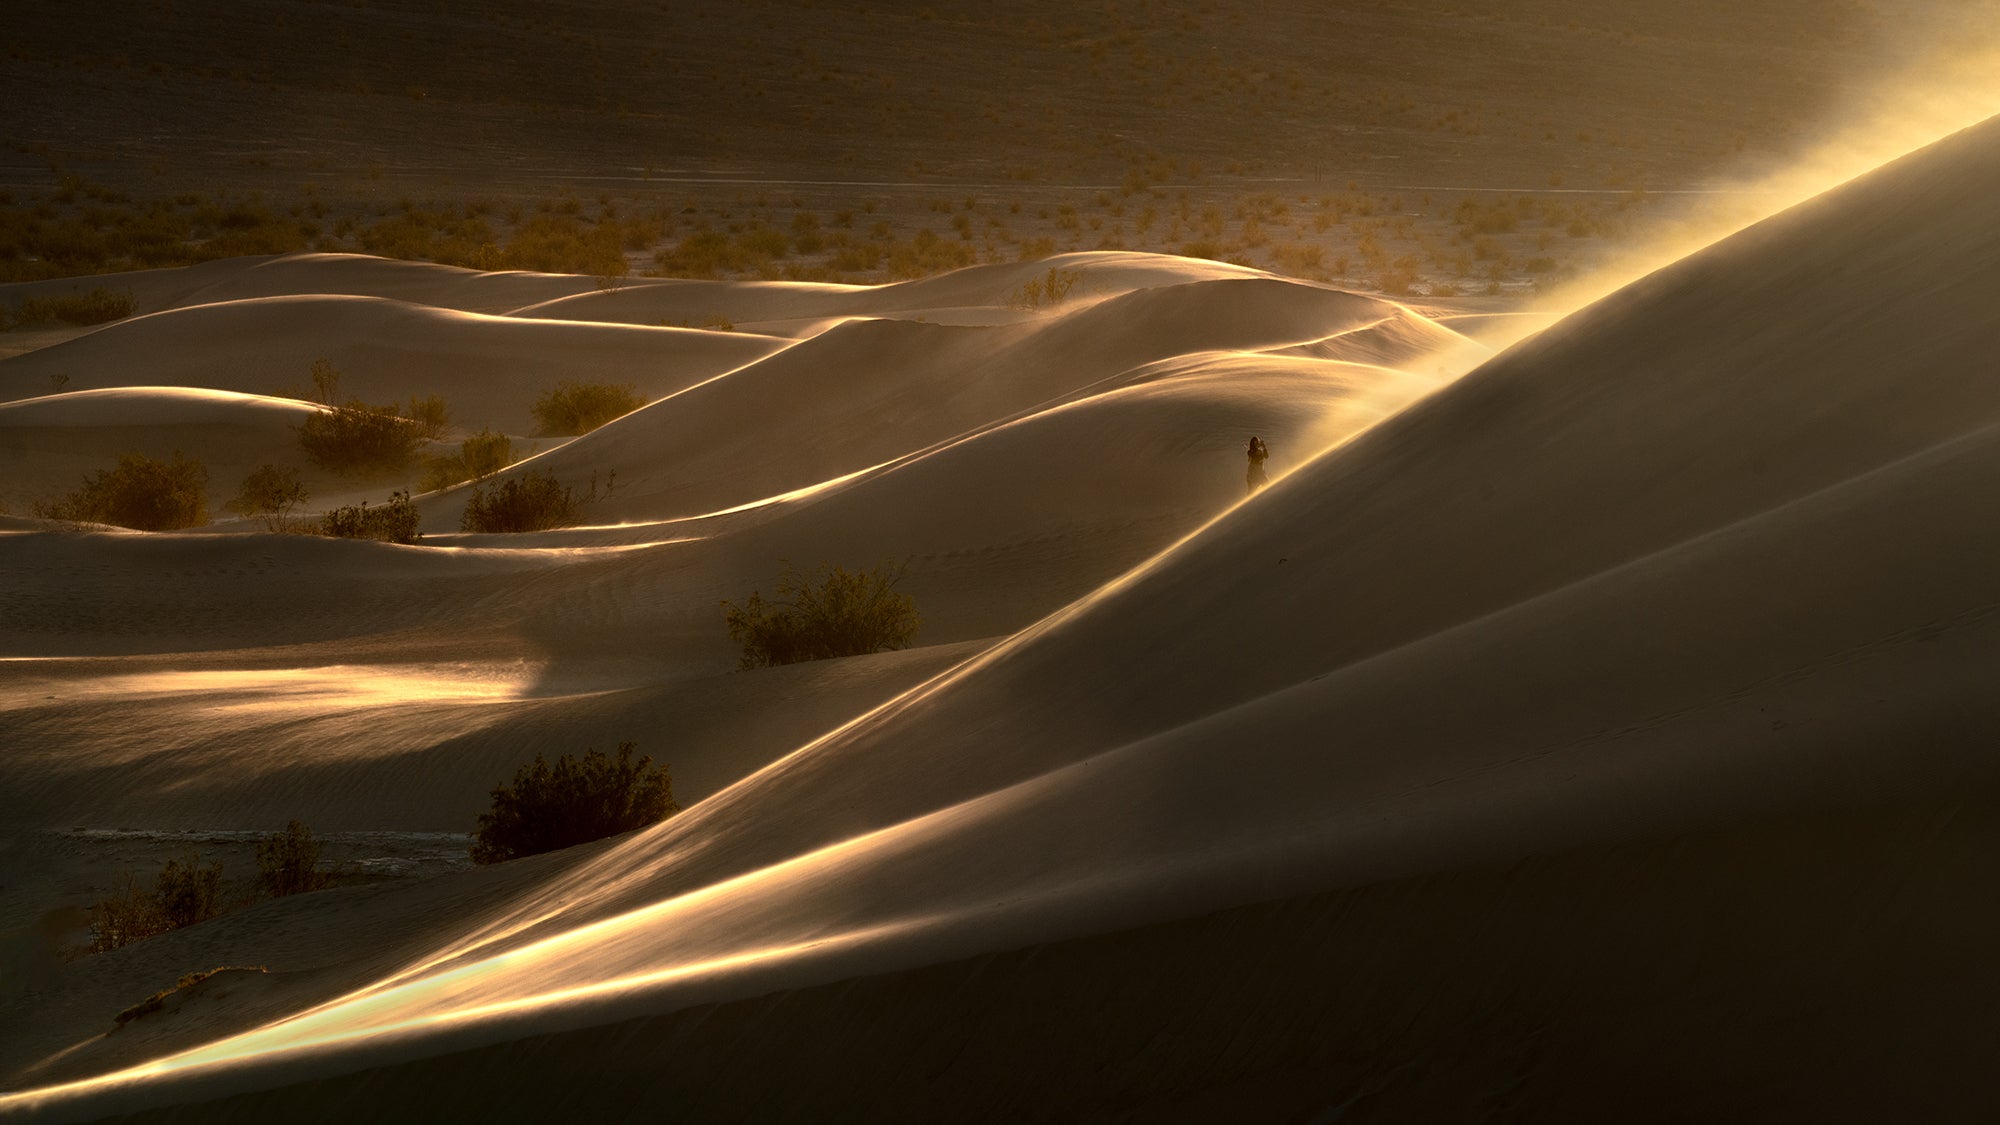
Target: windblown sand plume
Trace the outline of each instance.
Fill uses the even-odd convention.
[[[2000,473],[1997,118],[1955,134],[1664,267],[1497,355],[1408,303],[1188,258],[1105,251],[885,286],[640,280],[617,290],[325,255],[212,264],[151,277],[140,317],[0,362],[0,459],[19,493],[45,492],[118,449],[173,445],[230,475],[278,456],[311,360],[331,355],[361,397],[447,396],[470,424],[529,439],[534,396],[559,377],[633,383],[646,405],[489,478],[608,482],[576,527],[506,535],[459,531],[467,486],[417,496],[418,546],[269,534],[247,523],[151,534],[11,518],[0,536],[1,822],[15,826],[3,902],[27,911],[79,870],[77,825],[162,829],[303,818],[333,831],[460,834],[490,782],[530,754],[632,737],[671,760],[686,811],[642,833],[516,863],[275,901],[45,972],[0,1000],[1,1114],[46,1120],[592,1116],[754,1120],[1374,1119],[1682,1120],[1719,1114],[1946,1117],[1991,1112],[1993,944],[2000,527],[1985,513]],[[913,650],[740,672],[718,609],[790,560],[901,561],[924,623]],[[164,1016],[103,1035],[110,1014],[195,964],[267,967],[198,983]],[[1051,308],[1016,299],[1043,269],[1072,273],[1076,295]],[[1269,442],[1273,485],[1245,497],[1244,442]],[[717,315],[737,331],[660,327]]]

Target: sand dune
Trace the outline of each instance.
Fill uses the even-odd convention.
[[[1063,302],[1079,304],[1142,289],[1221,279],[1270,277],[1261,271],[1212,261],[1126,252],[1098,251],[1064,254],[1029,262],[976,266],[933,277],[879,286],[754,282],[645,281],[606,292],[578,293],[522,308],[516,315],[651,325],[666,321],[697,325],[713,317],[728,317],[743,327],[771,331],[770,325],[808,325],[848,317],[895,317],[922,313],[937,321],[954,312],[984,310],[980,319],[1017,320],[1035,311],[1026,302],[1026,286],[1056,273],[1071,281]]]
[[[548,471],[577,482],[593,471],[617,469],[621,518],[683,517],[721,510],[859,472],[994,423],[1114,385],[1121,376],[1161,359],[1200,351],[1269,349],[1306,342],[1396,315],[1394,305],[1367,297],[1263,277],[1198,282],[1138,291],[1056,317],[1005,327],[957,327],[878,319],[851,320],[765,360],[656,403],[518,471]],[[1068,455],[1083,470],[1093,459],[1088,445]]]
[[[0,361],[0,394],[12,400],[48,393],[53,376],[67,375],[65,389],[80,390],[135,385],[187,386],[295,398],[312,395],[311,366],[318,359],[330,360],[341,373],[341,393],[374,402],[402,402],[412,394],[441,394],[451,405],[455,425],[519,434],[535,432],[530,408],[538,395],[567,379],[635,384],[641,395],[658,398],[777,351],[787,342],[747,334],[493,318],[372,297],[308,295],[248,299],[172,310],[109,325],[72,341]]]
[[[210,474],[211,505],[220,517],[220,505],[233,494],[237,480],[264,463],[286,464],[298,460],[296,426],[317,408],[301,402],[227,392],[181,388],[122,387],[68,393],[0,404],[0,506],[19,512],[72,491],[91,473],[111,467],[123,453],[139,452],[161,460],[181,451],[202,461]],[[308,473],[314,491],[324,491],[335,482]]]
[[[1494,1050],[1540,1059],[1510,1081],[1520,1115],[1588,1116],[1591,1085],[1628,1055],[1645,1074],[1704,1064],[1684,995],[1702,980],[1700,958],[1660,952],[1677,935],[1744,971],[1785,956],[1781,902],[1819,918],[1846,900],[1830,886],[1890,887],[1881,859],[1827,845],[1847,831],[1878,833],[1890,855],[1951,865],[1907,901],[1936,926],[1955,924],[1939,903],[1980,892],[1977,831],[1945,830],[1957,808],[1991,819],[1997,531],[1982,513],[2000,462],[2000,414],[1984,364],[2000,343],[1987,298],[2000,283],[1986,187],[2000,177],[1997,118],[1750,228],[1579,312],[1416,403],[1461,338],[1387,302],[1257,276],[1184,278],[1002,326],[855,318],[660,401],[532,463],[567,476],[618,467],[615,514],[663,537],[421,549],[245,537],[5,534],[8,642],[26,656],[156,651],[179,629],[296,671],[305,657],[376,664],[382,696],[426,701],[388,715],[359,705],[368,677],[302,678],[301,706],[328,699],[270,785],[213,784],[208,811],[319,789],[305,763],[338,758],[328,775],[447,792],[463,763],[499,764],[503,722],[658,724],[696,699],[802,697],[713,778],[746,771],[818,722],[829,729],[661,825],[568,865],[440,888],[479,903],[448,923],[419,898],[376,902],[396,955],[327,957],[289,1021],[274,998],[227,1008],[131,1054],[35,1072],[69,1078],[179,1047],[169,1067],[1,1101],[0,1107],[76,1119],[216,1097],[232,1115],[391,1098],[434,1109],[468,1075],[510,1090],[539,1081],[518,1060],[589,1069],[599,1106],[630,1108],[654,1080],[646,1051],[606,1050],[603,1036],[667,1042],[710,1016],[775,1074],[803,1074],[799,1105],[836,1104],[838,1078],[810,1060],[848,1024],[817,987],[860,976],[855,1002],[910,1042],[893,997],[950,980],[969,1005],[931,1033],[971,1051],[927,1074],[939,1101],[900,1103],[891,1117],[974,1103],[1006,1062],[977,1026],[1014,989],[1108,1012],[1087,1038],[1128,1055],[1084,1112],[1163,1093],[1174,1047],[1119,1000],[1196,951],[1272,949],[1271,973],[1381,997],[1330,1026],[1354,1054],[1302,1063],[1253,1034],[1230,1103],[1317,1112],[1394,1090],[1406,1112],[1491,1117]],[[909,580],[958,647],[766,681],[722,676],[727,647],[699,618],[763,562],[873,548],[917,556]],[[146,668],[23,666],[11,709],[94,748],[85,767],[46,751],[7,759],[30,803],[79,807],[91,770],[128,772],[127,816],[160,815],[138,780],[175,762],[89,725],[95,689],[140,731],[167,729],[179,698],[240,704],[217,760],[244,762],[265,732],[243,656],[217,656],[218,684],[120,685]],[[1758,1045],[1774,1088],[1805,1080],[1827,1035],[1869,1036],[1890,1020],[1915,1043],[1948,1044],[1968,1025],[1919,965],[1906,988],[1860,944],[1830,942],[1802,960],[1857,982],[1815,1037]],[[1199,1003],[1215,1036],[1322,1012],[1218,981]],[[1484,1054],[1395,1039],[1430,1010],[1503,1011]],[[1241,504],[1240,432],[1320,453]],[[1621,957],[1661,968],[1606,1002],[1563,991],[1556,950],[1596,981]],[[1947,1105],[1980,1101],[1961,1060],[1905,1055],[1895,1065]],[[849,292],[778,286],[753,298],[773,320],[836,317]],[[734,1073],[675,1071],[705,1096],[773,1102]],[[298,652],[258,622],[306,587],[327,601],[298,609]],[[241,947],[281,949],[282,908],[228,926]],[[1515,979],[1479,935],[1503,932],[1538,991],[1501,1006]],[[1720,872],[1732,850],[1763,839],[1806,859]],[[735,1022],[771,992],[799,998],[788,1028]],[[2000,995],[1993,973],[1952,956],[1960,996]],[[1755,980],[1756,1027],[1777,1027],[1786,986]],[[672,288],[563,301],[611,314]],[[124,971],[104,960],[72,970],[100,997]],[[1974,911],[1938,942],[1971,950],[1989,921]],[[183,571],[166,597],[141,597],[136,574]],[[1519,893],[1579,906],[1508,915]],[[1475,921],[1411,937],[1412,918]],[[1747,925],[1713,922],[1712,887]],[[16,1071],[69,1044],[18,1048]],[[432,742],[429,765],[383,765]],[[1405,1070],[1446,1076],[1417,1096]],[[1286,1064],[1328,1077],[1301,1091]],[[1563,919],[1612,942],[1589,950]],[[1629,1017],[1604,1038],[1607,1004]]]

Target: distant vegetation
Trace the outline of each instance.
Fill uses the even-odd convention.
[[[776,586],[775,601],[767,602],[755,591],[741,606],[723,601],[730,636],[743,646],[740,667],[747,669],[907,648],[921,621],[912,598],[893,590],[903,571],[889,566],[853,573],[823,564],[814,574],[803,575],[788,566]]]
[[[206,493],[207,472],[202,463],[175,452],[170,460],[160,461],[136,452],[121,455],[115,468],[94,473],[86,479],[79,490],[59,500],[36,505],[34,511],[40,518],[102,523],[148,531],[174,530],[204,525],[209,522]]]
[[[284,531],[290,529],[289,514],[308,499],[308,492],[301,482],[296,468],[277,466],[267,463],[248,475],[241,484],[236,497],[225,505],[226,509],[243,516],[261,518],[270,531]]]
[[[564,436],[585,434],[646,404],[636,393],[634,384],[589,383],[567,380],[540,396],[532,407],[541,434]]]
[[[10,316],[0,307],[0,328],[15,326],[23,327],[39,323],[59,322],[80,326],[96,325],[128,317],[134,312],[135,303],[131,293],[96,287],[87,292],[51,297],[28,298],[21,301]]]
[[[499,482],[475,485],[461,520],[462,531],[483,533],[510,533],[539,531],[574,525],[580,522],[580,508],[590,497],[579,499],[569,486],[564,485],[546,470],[531,470]]]
[[[578,758],[563,753],[552,766],[540,755],[517,771],[511,783],[496,786],[491,792],[492,808],[479,816],[470,858],[477,864],[490,864],[547,852],[646,827],[678,812],[667,768],[652,765],[650,757],[633,758],[636,743],[620,742],[615,759],[591,748]]]
[[[420,517],[406,490],[392,493],[388,503],[371,508],[365,499],[361,504],[338,507],[323,514],[320,523],[320,532],[328,537],[376,540],[407,545],[416,543],[420,537]]]

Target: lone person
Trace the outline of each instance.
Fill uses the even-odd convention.
[[[1247,451],[1248,463],[1246,478],[1248,492],[1252,494],[1269,482],[1264,469],[1264,463],[1269,455],[1267,445],[1258,437],[1254,436],[1250,439]]]

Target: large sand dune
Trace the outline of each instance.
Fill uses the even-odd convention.
[[[671,758],[685,712],[705,798],[659,827],[568,860],[260,908],[68,967],[9,998],[8,1068],[20,1093],[0,1108],[57,1119],[343,1114],[394,1102],[426,1114],[551,1110],[550,1073],[591,1076],[576,1105],[613,1115],[679,1096],[695,1118],[865,1117],[839,1065],[871,1042],[894,1062],[855,1063],[886,1091],[868,1106],[888,1118],[1315,1116],[1590,1119],[1619,1104],[1617,1075],[1670,1083],[1646,1114],[1868,1113],[1893,1101],[1975,1118],[1995,1107],[1969,1042],[2000,978],[1975,954],[1995,932],[1989,900],[1999,531],[1984,515],[2000,465],[2000,412],[1985,365],[1999,345],[2000,236],[1988,221],[2000,150],[1996,118],[1783,213],[1639,281],[1422,398],[1467,354],[1462,338],[1390,303],[1267,277],[1134,272],[1129,291],[1052,314],[921,324],[906,292],[865,311],[866,293],[736,285],[713,295],[770,320],[828,323],[529,463],[568,475],[619,470],[604,529],[405,548],[250,535],[0,534],[12,730],[32,730],[0,763],[24,824],[106,807],[132,825],[193,816],[273,823],[288,800],[348,825],[440,825],[513,750],[624,728]],[[713,608],[777,559],[905,557],[936,648],[803,670],[732,674]],[[311,973],[188,1003],[140,1040],[95,1037],[111,995],[238,956]],[[1314,455],[1241,504],[1243,433]],[[615,320],[684,285],[564,299],[519,325],[543,334],[557,311]],[[958,275],[933,283],[929,308],[998,307]],[[418,312],[424,326],[481,335],[502,319]],[[260,298],[255,310],[373,308],[382,302]],[[432,526],[448,525],[450,492],[425,501]],[[1831,1066],[1859,1095],[1826,1097]],[[207,735],[165,737],[198,713]],[[1163,1012],[1163,981],[1191,994]]]

